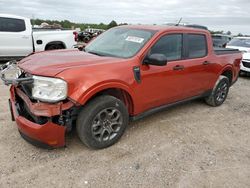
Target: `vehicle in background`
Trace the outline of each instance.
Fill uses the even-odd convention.
[[[103,33],[106,30],[97,29],[93,30],[92,28],[91,32],[92,31],[91,33],[89,29],[85,29],[87,30],[78,33],[78,40],[76,41],[81,42],[88,43],[96,37]]]
[[[213,43],[214,47],[221,47],[225,48],[227,44],[227,43],[231,41],[233,37],[229,35],[218,34],[214,34],[213,36],[212,34]]]
[[[227,45],[227,48],[236,49],[237,49],[243,52],[243,58],[241,64],[241,72],[242,76],[244,74],[250,75],[250,37],[236,37],[230,41]]]
[[[12,85],[10,91],[10,108],[14,119],[22,136],[27,140],[35,144],[39,143],[44,146],[57,147],[65,146],[65,132],[70,131],[75,124],[77,133],[81,141],[89,147],[99,149],[110,146],[117,142],[123,134],[130,120],[134,121],[177,104],[200,98],[204,99],[209,106],[221,106],[226,99],[231,85],[237,81],[242,55],[238,50],[224,48],[220,49],[214,49],[212,39],[209,31],[198,29],[182,27],[130,25],[112,28],[101,35],[88,44],[83,51],[75,50],[64,50],[35,53],[17,63],[9,63],[1,67],[2,79],[6,85]],[[16,67],[17,76],[12,79],[5,76],[12,67]]]
[[[74,45],[76,45],[75,36],[75,32],[72,30],[60,30],[44,31],[40,31],[32,30],[31,20],[28,18],[12,15],[4,14],[0,14],[0,60],[20,59],[34,52],[43,51],[45,50],[64,49],[74,48]]]
[[[88,43],[92,38],[92,33],[87,32],[83,31],[78,33],[78,37],[77,41],[79,42]]]
[[[84,30],[86,31],[84,32],[93,33],[91,34],[97,33],[101,33],[105,31],[104,29],[96,29],[92,28],[88,28]]]

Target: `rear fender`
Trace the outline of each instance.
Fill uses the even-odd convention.
[[[223,73],[227,71],[231,71],[232,73],[232,82],[236,79],[237,75],[235,71],[237,70],[234,71],[234,69],[232,65],[226,65],[221,71],[219,75],[218,76],[219,79],[219,76],[223,74]]]

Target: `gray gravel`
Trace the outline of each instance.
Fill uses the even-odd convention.
[[[10,121],[10,114],[7,106],[8,90],[7,86],[0,85],[0,187],[34,187],[38,188],[51,187],[163,187],[232,187],[239,188],[250,187],[250,78],[240,78],[238,82],[231,88],[229,96],[225,104],[217,108],[210,107],[199,100],[175,107],[142,120],[131,124],[122,139],[115,145],[107,149],[94,151],[87,148],[80,142],[75,132],[67,135],[67,147],[62,149],[48,150],[38,148],[31,145],[22,139],[19,134],[15,123]]]

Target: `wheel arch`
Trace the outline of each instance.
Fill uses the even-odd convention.
[[[233,70],[231,66],[228,66],[226,67],[222,70],[220,75],[226,76],[229,80],[230,84],[231,85],[233,81],[234,75],[233,74]]]
[[[43,50],[47,50],[48,47],[52,45],[62,45],[65,50],[66,48],[66,46],[64,42],[60,41],[50,41],[52,42],[48,42],[45,46],[45,49]]]
[[[128,110],[128,112],[131,116],[134,112],[134,104],[133,95],[131,91],[126,87],[122,85],[118,84],[110,86],[108,86],[108,85],[94,88],[89,91],[81,96],[79,100],[78,100],[81,105],[83,105],[90,101],[96,97],[102,95],[109,95],[115,97],[119,99],[124,103]]]

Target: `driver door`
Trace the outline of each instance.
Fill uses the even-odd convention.
[[[183,82],[185,78],[184,64],[182,59],[183,55],[183,34],[168,34],[161,37],[151,48],[148,53],[148,55],[153,54],[163,54],[167,57],[168,61],[166,66],[144,65],[141,66],[141,83],[138,87],[138,92],[142,93],[144,110],[170,103],[172,103],[182,99],[183,97]]]

